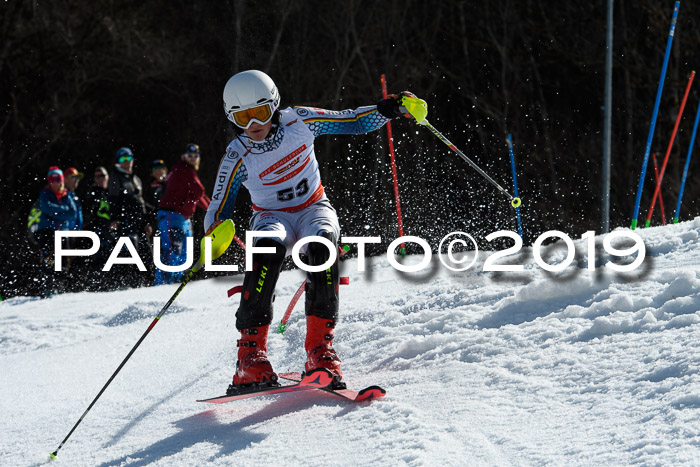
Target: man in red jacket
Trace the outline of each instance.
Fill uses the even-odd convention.
[[[158,233],[161,238],[161,262],[165,265],[173,266],[183,264],[186,260],[186,239],[192,236],[192,229],[190,220],[197,206],[206,211],[211,200],[205,193],[205,189],[197,175],[200,162],[200,152],[198,144],[188,144],[185,153],[181,155],[180,160],[173,167],[167,178],[165,191],[158,207]],[[167,272],[157,268],[155,278],[155,285],[179,282],[184,271],[176,272]]]

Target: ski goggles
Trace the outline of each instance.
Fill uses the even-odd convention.
[[[121,163],[127,162],[133,160],[133,155],[125,155],[120,157],[119,156],[118,162]]]
[[[48,182],[51,183],[60,183],[64,181],[64,177],[61,175],[57,174],[53,174],[48,177]]]
[[[269,122],[273,114],[272,105],[268,103],[256,107],[232,112],[229,115],[234,124],[240,128],[245,129],[249,128],[254,121],[262,125],[263,125]]]

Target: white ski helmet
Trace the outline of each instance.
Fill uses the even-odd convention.
[[[249,128],[254,121],[260,124],[268,123],[279,106],[280,98],[277,88],[271,78],[266,74],[257,70],[248,70],[236,74],[229,79],[225,86],[223,93],[224,109],[228,119],[242,129]],[[241,111],[255,109],[246,113]]]

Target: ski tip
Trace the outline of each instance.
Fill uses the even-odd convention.
[[[354,401],[358,402],[365,401],[369,401],[381,398],[386,395],[386,391],[382,388],[378,386],[370,386],[358,392],[358,394]]]
[[[57,459],[57,451],[53,452],[50,452],[49,455],[50,460],[54,460]]]

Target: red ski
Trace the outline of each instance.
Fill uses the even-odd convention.
[[[350,401],[356,402],[369,401],[381,398],[386,395],[386,391],[382,388],[378,386],[370,386],[359,391],[355,391],[347,389],[334,389],[329,385],[321,388],[320,389]],[[297,372],[292,372],[290,373],[279,373],[278,377],[291,381],[300,382],[306,379],[308,375],[303,376]],[[309,374],[313,374],[319,370],[315,370]]]
[[[321,368],[313,371],[303,377],[298,379],[295,384],[284,385],[242,388],[233,393],[217,397],[196,401],[199,402],[214,403],[218,404],[243,399],[260,396],[317,389],[323,389],[332,383],[332,373],[326,369]]]

